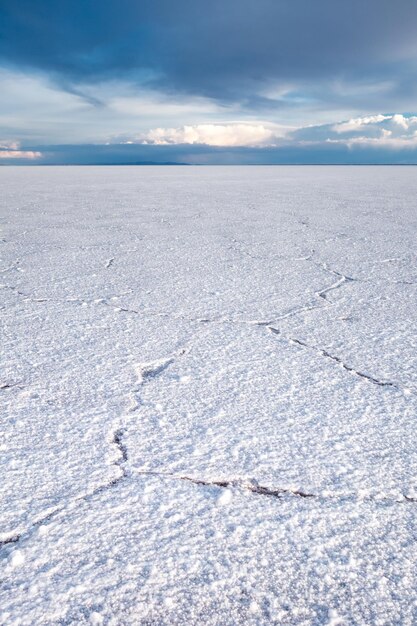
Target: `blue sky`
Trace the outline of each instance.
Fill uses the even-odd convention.
[[[148,162],[223,163],[417,163],[417,0],[106,0],[0,0],[0,163],[125,163]]]

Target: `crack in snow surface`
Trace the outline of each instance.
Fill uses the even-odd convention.
[[[127,478],[127,473],[123,465],[127,458],[127,450],[122,441],[123,431],[120,429],[114,432],[110,443],[116,446],[120,456],[111,464],[120,470],[120,475],[105,483],[98,486],[89,493],[77,496],[71,499],[67,503],[55,508],[47,514],[36,520],[27,528],[20,531],[13,531],[10,533],[4,533],[0,535],[0,549],[9,545],[18,544],[23,540],[31,537],[36,531],[40,527],[46,522],[50,521],[81,503],[90,501],[95,496],[105,491],[114,487]]]
[[[268,330],[272,333],[280,336],[284,340],[289,343],[292,343],[315,352],[321,356],[337,363],[342,368],[352,374],[368,381],[377,386],[384,387],[390,387],[402,391],[406,396],[416,391],[409,387],[404,387],[397,383],[390,381],[381,380],[371,375],[365,373],[345,363],[340,357],[330,354],[327,350],[307,343],[297,338],[285,337],[280,330],[272,326],[267,326]]]
[[[259,484],[257,480],[253,478],[249,479],[237,479],[211,480],[185,475],[178,475],[174,473],[142,470],[133,468],[132,472],[137,475],[144,476],[150,476],[180,481],[190,482],[198,486],[209,487],[217,487],[223,489],[230,489],[234,488],[242,491],[246,491],[259,495],[281,499],[286,496],[307,499],[314,499],[322,501],[329,500],[346,500],[353,499],[359,502],[373,502],[377,503],[382,502],[401,504],[407,502],[417,502],[417,497],[410,496],[403,494],[399,494],[397,498],[381,494],[377,495],[362,495],[355,493],[332,494],[326,493],[321,494],[308,492],[298,489],[287,488],[281,487],[277,488],[267,487]]]
[[[337,277],[336,281],[330,285],[314,292],[314,296],[324,301],[326,306],[330,306],[331,302],[328,298],[327,294],[331,291],[338,289],[346,283],[353,282],[359,282],[359,280],[343,274],[331,268],[325,263],[312,261],[312,257],[311,255],[300,260],[310,261],[317,267],[332,275]],[[302,305],[291,310],[274,318],[276,322],[295,316],[301,313],[323,308],[323,305],[318,302],[314,303]]]
[[[172,315],[168,313],[143,311],[116,305],[103,298],[88,301],[77,298],[62,301],[86,304],[104,304],[116,310],[146,317],[159,317],[176,320],[182,320],[204,324],[245,324],[265,327],[274,334],[280,335],[284,340],[314,351],[318,354],[335,362],[345,370],[380,387],[389,387],[401,390],[400,386],[394,382],[381,380],[357,370],[326,350],[309,344],[299,339],[284,337],[279,329],[272,326],[272,323],[309,311],[331,305],[328,293],[358,279],[347,276],[331,268],[325,263],[314,262],[310,255],[296,260],[311,261],[318,267],[337,278],[332,284],[315,292],[315,297],[325,301],[325,305],[318,303],[300,306],[271,320],[236,320],[222,316],[215,318],[204,317],[198,318]],[[37,520],[28,528],[19,532],[13,532],[0,541],[0,548],[18,543],[31,536],[42,524],[55,518],[79,503],[88,501],[95,496],[114,487],[129,476],[124,465],[128,462],[128,451],[123,439],[125,431],[122,427],[113,432],[111,443],[118,449],[119,457],[112,463],[120,469],[119,476],[95,488],[89,493],[76,497]],[[270,488],[259,484],[255,479],[245,480],[208,480],[190,476],[159,472],[136,470],[135,473],[144,476],[152,476],[190,482],[199,486],[224,488],[222,489],[238,488],[259,495],[278,498],[289,496],[308,499],[340,498],[349,496],[327,495],[320,495],[290,488]],[[157,377],[175,361],[175,355],[167,358],[139,364],[135,368],[137,376],[137,384],[133,391],[135,403],[129,412],[135,411],[140,407],[137,398],[140,387],[148,381]],[[417,502],[416,498],[401,493],[400,500],[384,496],[359,498],[363,500],[396,502]],[[5,285],[1,287],[15,291],[19,295],[34,302],[46,302],[47,298],[35,298],[14,286]],[[18,385],[18,383],[2,383],[0,389],[6,389]],[[115,258],[107,259],[105,267],[110,269]],[[6,272],[12,269],[17,269],[15,265],[1,271]],[[184,354],[187,350],[181,349],[176,356]],[[132,290],[113,297],[122,297]]]
[[[364,373],[348,365],[339,357],[330,354],[327,350],[313,346],[302,341],[291,337],[290,341],[296,344],[309,349],[313,350],[324,357],[332,360],[338,364],[344,369],[349,372],[357,376],[365,379],[378,386],[387,387],[393,387],[399,389],[398,385],[392,382],[388,381],[383,381],[376,378],[370,375]]]

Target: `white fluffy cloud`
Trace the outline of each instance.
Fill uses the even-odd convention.
[[[8,150],[0,150],[0,159],[34,159],[42,157],[42,153],[37,151],[30,151]]]
[[[388,119],[391,119],[392,116],[380,115],[371,116],[354,118],[347,121],[343,122],[333,125],[332,130],[339,134],[349,132],[355,132],[363,130],[368,125],[378,124]]]
[[[187,125],[176,128],[154,128],[130,143],[137,143],[158,145],[195,144],[223,147],[261,147],[287,145],[310,145],[327,143],[342,144],[352,147],[358,145],[380,146],[387,148],[404,148],[417,146],[417,116],[408,116],[401,114],[376,114],[367,116],[354,118],[334,124],[301,127],[297,128],[264,122],[251,123],[247,122],[239,122],[219,124],[207,124]]]
[[[290,137],[294,141],[302,145],[337,144],[352,147],[359,146],[389,149],[412,149],[417,147],[417,115],[395,114],[378,114],[354,118],[334,124],[327,124],[304,127],[294,131]]]
[[[13,141],[11,142],[0,142],[0,159],[34,159],[42,157],[42,153],[38,151],[31,151],[21,150],[18,142]]]
[[[367,128],[377,127],[382,128],[384,123],[401,128],[408,131],[413,126],[417,126],[417,116],[405,116],[401,114],[385,115],[380,114],[371,116],[354,118],[344,122],[333,125],[332,130],[339,134],[344,133],[361,131]]]
[[[417,133],[413,133],[413,135],[405,137],[406,136],[398,137],[392,136],[391,131],[387,131],[383,129],[381,135],[378,137],[368,137],[363,135],[343,140],[333,139],[329,138],[325,140],[328,143],[337,143],[344,144],[350,147],[357,146],[366,146],[383,147],[396,149],[405,148],[413,148],[417,146]]]
[[[203,144],[211,146],[227,147],[242,146],[259,146],[276,145],[278,139],[283,137],[288,129],[282,126],[260,123],[256,124],[244,123],[230,123],[228,124],[204,124],[185,126],[178,128],[158,128],[151,130],[141,139],[141,143],[161,145],[176,144]]]

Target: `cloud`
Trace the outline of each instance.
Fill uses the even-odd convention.
[[[396,149],[407,149],[414,148],[417,144],[417,116],[397,114],[381,114],[355,118],[334,125],[330,127],[324,126],[322,131],[326,136],[325,140],[327,143],[344,144],[350,147],[357,146],[368,146],[389,148]],[[340,137],[335,137],[333,133],[335,133]]]
[[[417,116],[409,116],[407,117],[401,114],[396,114],[392,116],[392,121],[393,123],[398,125],[407,130],[412,126],[413,126],[417,125]]]
[[[227,124],[206,124],[188,125],[176,128],[156,128],[149,131],[134,141],[130,140],[126,142],[153,145],[203,145],[217,147],[254,147],[263,148],[285,146],[312,147],[324,144],[340,144],[351,148],[355,146],[383,147],[388,149],[413,148],[417,145],[417,116],[397,114],[376,114],[355,118],[337,123],[293,128],[265,122],[253,124],[244,122],[238,122]]]
[[[0,149],[0,159],[27,159],[31,160],[40,158],[43,154],[39,151],[32,151],[10,150],[6,150]]]
[[[356,132],[363,130],[367,126],[371,124],[379,123],[386,120],[391,118],[391,116],[385,116],[380,114],[371,116],[354,118],[347,121],[336,124],[331,128],[337,133]]]
[[[158,128],[151,130],[141,138],[140,143],[161,145],[176,144],[203,144],[209,146],[229,147],[236,146],[259,146],[276,145],[279,138],[284,136],[284,128],[276,125],[241,123],[236,123],[232,124],[202,124],[191,126],[185,126],[178,128]]]
[[[35,163],[46,164],[128,164],[132,165],[147,164],[185,163],[190,164],[206,165],[234,164],[326,164],[330,163],[345,164],[417,164],[417,145],[408,147],[407,150],[394,150],[381,145],[377,147],[366,144],[349,146],[345,143],[322,142],[291,142],[276,146],[261,146],[254,147],[246,146],[222,147],[199,144],[168,144],[164,145],[148,144],[120,144],[98,145],[89,144],[77,145],[52,145],[42,146],[44,156]],[[26,163],[30,161],[15,160],[14,163]],[[35,151],[38,147],[34,145],[28,147]]]
[[[13,141],[1,141],[0,144],[0,150],[18,150],[20,146],[19,142]]]
[[[43,154],[39,151],[35,150],[20,150],[20,146],[19,142],[15,141],[0,141],[0,159],[27,159],[31,160],[41,158]]]
[[[224,108],[219,107],[214,101],[202,98],[177,97],[173,95],[169,98],[157,92],[143,89],[138,92],[137,88],[123,80],[114,80],[83,87],[82,92],[77,89],[65,90],[41,73],[5,70],[0,68],[0,138],[11,141],[17,137],[23,142],[56,143],[96,143],[129,139],[132,135],[132,127],[139,134],[159,125],[163,119],[165,126],[177,126],[184,123],[197,124],[202,118],[208,122],[221,114],[225,115]],[[100,106],[93,104],[99,100]]]
[[[343,144],[349,147],[359,146],[363,146],[379,148],[383,147],[391,149],[414,149],[417,145],[417,133],[410,136],[394,137],[392,136],[391,131],[387,131],[383,128],[380,137],[373,137],[361,136],[343,140],[332,139],[330,138],[325,141],[328,143]]]
[[[208,97],[224,102],[240,102],[242,106],[259,107],[263,99],[256,98],[273,86],[271,101],[279,100],[286,85],[291,84],[302,99],[311,92],[318,92],[321,103],[327,99],[330,82],[344,77],[348,83],[362,80],[369,84],[390,83],[394,92],[411,98],[415,82],[415,60],[417,52],[417,3],[413,0],[404,0],[398,5],[389,0],[352,0],[345,2],[330,0],[214,0],[207,2],[160,0],[156,2],[132,0],[41,0],[3,0],[0,4],[0,58],[4,64],[45,71],[69,90],[76,88],[81,93],[81,85],[122,77],[137,85],[151,85],[161,91]],[[353,101],[359,96],[345,90],[344,101]]]
[[[205,164],[300,164],[336,163],[341,164],[392,163],[417,164],[417,116],[399,113],[379,113],[337,122],[293,128],[259,121],[251,123],[244,121],[216,124],[205,123],[168,128],[154,128],[138,135],[134,138],[120,138],[111,142],[95,144],[87,143],[81,145],[69,144],[39,146],[30,143],[20,147],[16,141],[0,142],[0,158],[23,162],[35,159],[42,164],[62,163],[87,164],[147,164],[170,163]]]
[[[377,139],[400,145],[402,133],[408,136],[409,117],[402,115],[365,116],[366,111],[413,111],[417,100],[417,1],[405,0],[394,6],[392,0],[350,0],[344,3],[331,0],[215,0],[208,2],[173,0],[58,0],[0,0],[0,135],[8,138],[19,137],[22,142],[44,145],[75,143],[95,144],[127,141],[193,145],[207,145],[215,147],[281,145],[283,138],[277,122],[299,128],[286,134],[285,141],[351,141],[355,136],[357,143]],[[383,137],[382,130],[392,131],[392,137]]]
[[[339,134],[341,133],[358,132],[365,130],[380,130],[382,135],[386,129],[385,126],[398,127],[406,131],[407,131],[413,126],[417,126],[417,116],[405,116],[401,114],[385,115],[380,114],[364,117],[352,118],[351,120],[333,125],[332,130]],[[392,134],[392,129],[389,133]]]

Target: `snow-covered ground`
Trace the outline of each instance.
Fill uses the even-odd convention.
[[[135,624],[142,625],[415,625],[417,621],[417,203],[417,170],[412,167],[156,167],[46,168],[0,168],[2,358],[0,384],[0,624],[5,625]]]

